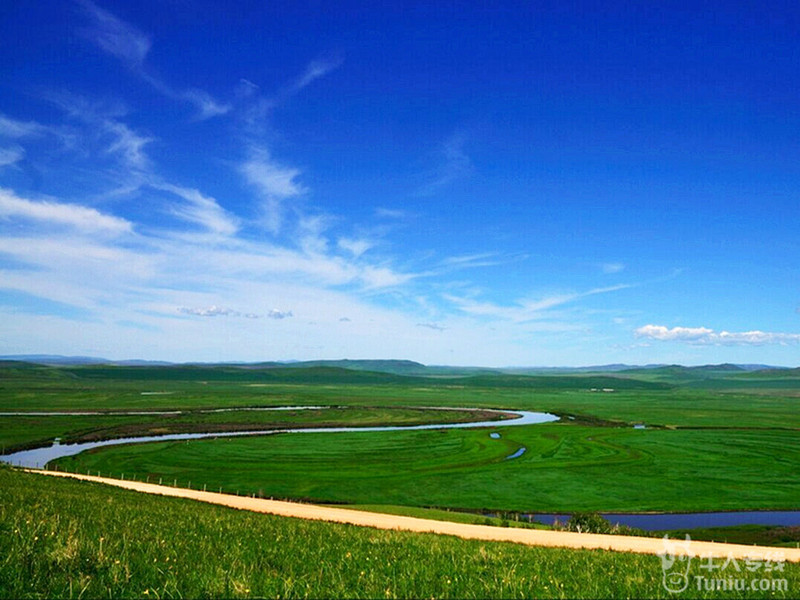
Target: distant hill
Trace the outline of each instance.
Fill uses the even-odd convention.
[[[174,364],[166,361],[130,360],[114,361],[102,358],[95,357],[75,356],[49,355],[38,355],[20,355],[0,356],[0,361],[16,361],[48,366],[89,365],[99,365],[103,364],[112,365],[160,365],[164,366]]]
[[[32,355],[20,355],[0,356],[0,360],[5,361],[18,361],[42,365],[66,365],[89,364],[108,364],[110,361],[101,358],[77,356],[68,356],[36,354]]]
[[[409,375],[425,374],[427,367],[420,363],[408,360],[394,360],[390,359],[376,360],[371,360],[367,359],[361,360],[344,359],[340,360],[301,361],[293,363],[276,363],[281,368],[303,368],[326,367],[362,371],[368,371]]]
[[[497,387],[511,387],[565,390],[563,389],[606,391],[631,390],[657,390],[669,389],[673,386],[666,382],[644,380],[632,378],[598,374],[568,374],[534,375],[491,374],[468,377],[459,382],[474,386]]]
[[[640,366],[617,363],[611,364],[590,366],[578,367],[514,367],[501,369],[505,373],[526,374],[565,373],[598,373],[617,372],[634,369],[647,369],[661,367],[665,365],[652,365]]]

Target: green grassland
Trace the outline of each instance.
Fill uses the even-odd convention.
[[[364,506],[370,510],[467,522],[487,522],[486,517],[455,512],[451,509],[533,512],[608,511],[679,511],[800,508],[800,443],[800,374],[796,370],[756,373],[727,368],[661,368],[614,374],[525,375],[480,370],[432,369],[395,360],[368,364],[138,367],[91,366],[54,368],[22,363],[0,363],[0,411],[102,411],[104,415],[0,416],[0,444],[6,448],[46,444],[57,437],[67,441],[162,433],[326,426],[402,425],[483,419],[484,415],[463,411],[433,411],[428,407],[468,407],[546,411],[562,416],[560,423],[492,428],[383,432],[283,434],[108,447],[57,461],[60,468],[136,478],[243,493]],[[80,482],[55,480],[0,468],[0,597],[675,597],[663,590],[658,558],[615,553],[557,550],[464,541],[446,537],[380,531],[251,514],[174,499],[149,497]],[[692,537],[777,545],[796,543],[796,531],[745,527],[692,531]],[[726,592],[724,597],[796,597],[799,568],[787,564],[788,592]],[[208,409],[324,405],[326,410],[201,412]],[[183,414],[166,416],[113,414],[133,410],[182,410]],[[713,597],[721,594],[690,588],[685,597]],[[528,450],[516,459],[505,458],[523,446]]]
[[[105,448],[58,460],[59,467],[71,470],[129,474],[197,482],[241,492],[328,502],[498,509],[535,512],[582,511],[684,511],[800,508],[800,481],[796,476],[800,453],[796,432],[777,430],[640,430],[555,423],[501,428],[502,438],[492,440],[487,429],[300,434],[153,443]],[[523,445],[528,450],[517,459],[505,459]]]
[[[498,419],[497,412],[445,410],[399,407],[332,407],[321,410],[241,411],[207,412],[192,411],[183,414],[155,415],[131,415],[107,413],[95,415],[20,415],[0,417],[0,445],[9,451],[49,444],[56,436],[63,443],[83,442],[126,437],[180,433],[239,431],[277,429],[291,427],[331,427],[354,426],[364,427],[381,425],[404,426],[437,423],[451,423]]]
[[[21,363],[0,364],[0,410],[94,410],[109,411],[173,409],[192,411],[178,416],[25,416],[0,418],[0,444],[7,447],[46,443],[56,437],[71,441],[156,433],[261,429],[291,426],[412,424],[476,419],[477,415],[456,411],[429,411],[423,407],[478,407],[549,411],[563,416],[562,423],[503,428],[501,440],[489,440],[487,431],[470,430],[329,434],[303,434],[112,447],[61,460],[61,467],[201,482],[211,487],[327,502],[527,511],[658,511],[799,508],[800,483],[795,474],[800,457],[797,433],[800,428],[800,375],[795,371],[744,372],[731,367],[645,369],[619,374],[526,375],[491,372],[443,373],[427,376],[420,365],[378,361],[367,366],[391,372],[346,369],[328,364],[307,366],[46,367]],[[332,407],[321,411],[246,411],[203,413],[204,408],[316,405]],[[748,392],[746,383],[778,381],[783,385],[772,390],[762,386]],[[517,459],[504,460],[523,445],[528,451]],[[632,430],[633,423],[647,423],[646,430]]]
[[[662,588],[659,557],[600,551],[580,551],[528,547],[512,544],[460,540],[447,536],[386,531],[248,513],[179,499],[150,496],[83,482],[53,479],[0,468],[0,598],[64,598],[337,597],[360,598],[523,598],[717,597],[721,594],[690,586],[684,594],[674,595]],[[782,571],[736,573],[746,579],[786,579],[786,591],[726,591],[725,598],[795,598],[800,585],[800,566],[787,563]],[[697,575],[708,575],[695,560],[689,573],[690,581]]]

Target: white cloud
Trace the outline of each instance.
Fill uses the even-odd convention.
[[[129,221],[113,216],[104,214],[92,208],[79,205],[48,201],[35,201],[22,198],[16,195],[12,191],[0,188],[0,216],[9,217],[17,217],[52,224],[70,226],[82,231],[91,232],[103,232],[115,234],[127,233],[132,231],[132,225]]]
[[[267,314],[268,317],[272,319],[281,320],[293,316],[292,311],[285,311],[278,309],[271,309]]]
[[[258,319],[262,316],[254,313],[242,313],[233,309],[214,305],[207,308],[200,308],[180,307],[177,309],[180,313],[189,315],[207,317],[226,316],[241,317],[249,319]]]
[[[256,188],[264,201],[264,217],[265,225],[269,231],[276,233],[280,230],[283,219],[283,209],[282,202],[287,199],[301,195],[307,190],[295,180],[301,174],[298,169],[283,166],[272,160],[267,150],[262,148],[252,148],[251,157],[240,166],[240,170],[249,184]]]
[[[717,332],[712,329],[704,327],[677,327],[669,328],[665,326],[648,324],[635,330],[635,336],[662,341],[674,341],[706,345],[758,345],[777,344],[782,345],[800,343],[800,334],[765,332],[757,330],[742,332],[731,332],[725,331]]]
[[[282,86],[273,96],[256,96],[260,86],[246,79],[240,79],[236,92],[239,99],[252,99],[249,106],[244,112],[243,121],[247,126],[248,132],[257,134],[264,132],[264,122],[274,108],[288,101],[313,82],[339,67],[342,63],[342,59],[337,57],[313,60],[309,63],[303,73],[286,85]]]
[[[620,272],[625,269],[625,265],[621,263],[615,263],[604,263],[600,266],[603,273],[608,274],[612,274]]]
[[[216,100],[207,92],[195,88],[179,91],[147,71],[143,64],[152,46],[149,37],[130,24],[120,19],[110,12],[99,7],[89,0],[79,0],[92,22],[92,26],[86,31],[89,38],[104,51],[118,59],[134,73],[160,93],[173,100],[190,102],[198,109],[197,119],[202,120],[227,113],[231,107]]]
[[[484,252],[474,254],[454,256],[443,259],[439,263],[439,271],[443,272],[463,269],[496,266],[519,260],[526,258],[526,255],[504,256],[494,252]]]
[[[25,153],[24,149],[18,145],[5,148],[0,148],[0,167],[9,166],[19,162],[24,157]]]
[[[93,20],[93,25],[88,31],[90,38],[104,51],[131,65],[141,65],[149,51],[151,44],[148,37],[131,25],[121,20],[109,12],[99,7],[89,0],[80,0],[87,14]]]
[[[264,149],[254,149],[251,158],[240,167],[248,182],[256,187],[263,195],[282,199],[297,196],[305,192],[304,187],[294,180],[301,174],[298,169],[283,166],[272,160],[268,152]]]
[[[472,315],[513,321],[519,323],[543,318],[545,312],[558,306],[575,301],[582,298],[600,294],[605,294],[633,287],[632,284],[620,284],[618,285],[598,288],[594,288],[584,292],[557,294],[548,296],[535,300],[520,300],[510,306],[499,305],[489,302],[483,302],[470,298],[457,297],[449,294],[443,297],[456,305],[461,311]]]
[[[199,308],[179,307],[178,310],[181,313],[190,315],[207,317],[226,316],[240,316],[239,312],[229,308],[220,307],[215,305],[213,305],[207,308]]]
[[[316,80],[324,76],[339,67],[343,61],[340,56],[331,58],[317,59],[312,61],[308,64],[304,73],[291,84],[285,93],[286,96],[295,94]]]
[[[215,199],[203,196],[198,190],[186,188],[170,184],[152,184],[156,188],[171,192],[187,201],[188,205],[173,206],[172,212],[184,220],[195,223],[217,234],[227,236],[235,234],[238,229],[238,220],[219,205]]]
[[[48,129],[43,126],[34,122],[25,122],[16,120],[0,115],[0,136],[14,139],[35,136],[43,134]]]
[[[370,265],[360,268],[358,277],[365,284],[367,289],[377,289],[400,286],[416,278],[417,274],[407,273],[400,273],[388,267],[371,266]]]
[[[337,246],[353,255],[353,257],[357,258],[361,256],[375,245],[371,241],[364,239],[355,239],[342,237],[337,240]]]
[[[198,110],[197,119],[202,120],[225,114],[231,110],[231,105],[221,103],[213,98],[210,94],[202,90],[196,89],[190,89],[180,93],[169,92],[167,95],[171,97],[180,96],[196,106]]]
[[[149,166],[150,162],[144,151],[144,147],[153,140],[152,138],[144,137],[137,134],[126,125],[121,122],[110,119],[104,119],[101,124],[109,134],[113,136],[113,140],[107,149],[107,153],[118,154],[124,163],[133,168],[140,170],[146,170]]]
[[[382,218],[395,219],[402,219],[407,216],[407,212],[402,210],[396,209],[382,208],[380,207],[375,209],[375,215]]]
[[[438,162],[427,177],[431,180],[417,190],[417,194],[423,196],[431,195],[457,180],[468,175],[472,170],[472,163],[464,148],[467,139],[463,134],[457,133],[446,140],[439,151]]]
[[[301,248],[308,254],[325,254],[328,249],[328,240],[321,234],[330,227],[331,221],[329,217],[322,215],[301,215],[298,222],[297,231],[298,241]]]
[[[48,93],[46,98],[71,117],[86,126],[80,149],[82,152],[91,153],[96,150],[92,143],[101,144],[105,154],[116,156],[120,163],[129,169],[127,175],[134,171],[141,173],[152,166],[144,148],[155,139],[138,133],[119,119],[126,113],[125,107],[117,103],[90,102],[84,98],[70,93]]]

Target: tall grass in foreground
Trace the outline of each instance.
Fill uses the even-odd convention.
[[[0,596],[7,598],[28,597],[138,598],[207,597],[358,597],[369,598],[426,597],[458,598],[511,597],[675,597],[662,588],[660,562],[658,557],[607,552],[533,548],[512,544],[461,540],[444,536],[385,531],[248,513],[180,499],[151,496],[89,483],[58,479],[0,468]],[[784,571],[773,575],[789,580],[786,593],[719,592],[718,597],[795,597],[800,590],[800,566],[786,564]],[[689,588],[684,597],[715,597],[715,593]],[[761,578],[765,573],[744,573],[735,576]],[[694,564],[692,574],[706,574]]]

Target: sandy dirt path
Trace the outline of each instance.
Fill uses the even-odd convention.
[[[468,539],[521,543],[526,545],[583,549],[598,549],[649,554],[664,553],[664,542],[658,538],[595,534],[476,525],[458,523],[291,502],[255,498],[197,490],[177,488],[141,482],[120,480],[95,476],[36,470],[27,470],[33,473],[72,478],[100,483],[151,494],[191,499],[238,509],[291,517],[349,524],[383,529],[442,534]],[[800,563],[800,549],[751,546],[699,541],[692,541],[687,545],[681,542],[669,551],[677,555],[762,560],[783,560]]]

